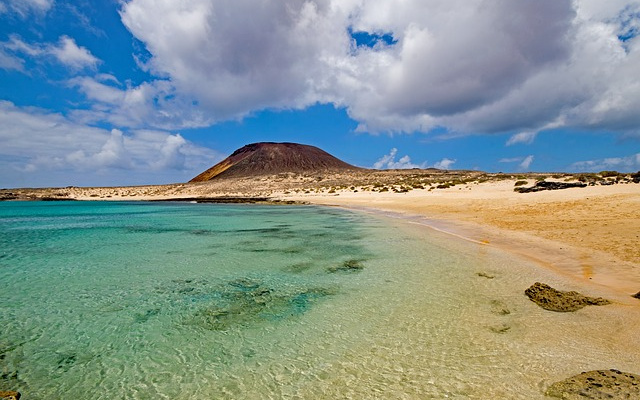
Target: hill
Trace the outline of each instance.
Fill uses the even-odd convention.
[[[315,146],[292,143],[259,142],[247,145],[235,151],[227,158],[193,178],[190,182],[202,182],[211,180],[215,178],[231,178],[270,175],[289,172],[298,174],[311,173],[321,171],[352,171],[360,169],[344,162]]]

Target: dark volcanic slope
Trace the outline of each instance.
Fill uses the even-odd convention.
[[[326,170],[336,171],[347,170],[356,170],[357,168],[338,159],[317,147],[293,143],[281,143],[261,142],[247,145],[237,150],[224,160],[195,177],[189,182],[201,182],[208,181],[214,178],[245,177],[264,175],[270,175],[287,172],[300,173],[308,173]]]

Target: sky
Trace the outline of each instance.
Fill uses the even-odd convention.
[[[640,0],[374,0],[0,0],[0,187],[101,186],[157,184],[187,181],[243,145],[259,141],[296,142],[317,146],[353,165],[370,168],[413,168],[474,169],[492,172],[595,172],[604,170],[639,171],[640,163]]]

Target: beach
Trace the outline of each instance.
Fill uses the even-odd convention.
[[[435,190],[414,190],[406,193],[345,191],[336,195],[311,193],[299,195],[282,195],[277,198],[387,213],[471,240],[524,256],[578,282],[602,285],[620,293],[634,294],[640,290],[640,188],[637,184],[586,187],[530,193],[514,193],[514,181],[506,180]]]
[[[131,291],[122,289],[121,274],[109,274],[116,299],[107,286],[99,297],[83,285],[71,293],[69,303],[93,301],[97,308],[83,311],[125,322],[117,327],[127,333],[133,320],[136,333],[152,347],[167,340],[157,332],[177,329],[197,336],[191,356],[170,355],[175,349],[167,342],[165,365],[201,365],[196,384],[156,385],[137,392],[135,398],[146,398],[152,389],[165,394],[184,388],[220,398],[264,398],[264,391],[283,397],[376,398],[541,398],[554,383],[587,371],[617,369],[636,374],[640,300],[631,296],[640,290],[639,258],[635,245],[640,227],[640,184],[622,183],[523,193],[514,191],[518,177],[486,179],[476,176],[451,184],[414,182],[408,188],[406,172],[378,186],[367,182],[349,186],[345,177],[335,177],[330,186],[311,177],[279,177],[158,186],[95,188],[16,189],[10,195],[33,200],[83,200],[70,209],[97,208],[110,212],[140,205],[158,214],[143,213],[123,225],[124,235],[145,238],[148,255],[125,256],[118,265],[149,269]],[[18,360],[19,351],[33,355],[61,375],[59,381],[80,392],[86,388],[64,378],[91,368],[105,369],[116,383],[123,379],[108,366],[146,350],[121,343],[128,356],[113,353],[114,361],[100,362],[98,348],[114,341],[95,338],[92,342],[52,347],[40,338],[32,343],[16,337],[6,357],[17,366],[7,387],[25,390],[19,376],[49,376],[46,368],[40,371]],[[607,299],[599,306],[561,313],[544,310],[526,297],[525,289],[539,281],[561,290]],[[203,222],[209,206],[189,203],[218,201],[264,203],[272,207],[224,206],[218,210],[232,210],[252,225],[230,230]],[[53,319],[51,335],[69,336],[65,329],[101,331],[102,327],[88,327],[78,318],[70,328],[44,309],[42,318]],[[67,264],[83,265],[85,257],[70,243],[71,258],[61,254],[58,278],[72,273]],[[168,220],[174,225],[141,222],[144,214],[170,219],[178,211],[204,213],[196,218]],[[210,303],[218,298],[236,301],[250,314],[216,311]],[[92,228],[81,210],[78,221],[68,221],[70,231],[87,238],[81,229],[101,229],[102,219]],[[133,387],[154,378],[156,371],[146,367],[127,377]],[[103,269],[112,268],[108,242],[95,236],[104,254],[92,260],[106,260]],[[277,317],[254,324],[254,317],[264,318],[263,303],[269,300]],[[52,211],[67,204],[30,202],[23,204]],[[302,278],[319,279],[327,287],[314,285],[297,290]],[[281,320],[282,304],[294,304],[294,318]],[[201,354],[201,348],[227,348],[224,354]],[[208,269],[224,267],[229,270],[214,280]],[[222,249],[240,252],[221,262]],[[311,237],[323,238],[318,252],[309,241]],[[218,242],[225,234],[236,239],[225,246]],[[211,372],[208,361],[214,358],[221,369]],[[36,322],[25,308],[26,327]],[[533,187],[539,177],[518,186]],[[251,216],[266,212],[263,222]],[[212,375],[223,381],[211,386]],[[11,299],[19,304],[25,296],[15,296]],[[221,341],[213,347],[203,341]],[[334,260],[342,245],[344,254]],[[45,388],[55,394],[55,384]],[[226,303],[214,307],[237,307]]]
[[[543,179],[550,181],[576,180],[574,175],[526,174],[524,182],[521,176],[479,173],[472,171],[427,171],[397,170],[349,174],[327,174],[307,175],[285,174],[249,178],[216,180],[208,182],[151,186],[92,188],[80,187],[1,190],[0,194],[6,198],[64,200],[145,201],[169,200],[194,201],[225,199],[236,201],[258,201],[334,206],[393,215],[476,242],[526,257],[578,282],[603,286],[622,294],[636,294],[640,288],[640,184],[628,182],[613,184],[616,180],[601,179],[598,184],[559,190],[547,190],[531,193],[515,192],[516,183],[530,186]]]

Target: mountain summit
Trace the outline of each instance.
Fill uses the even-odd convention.
[[[267,175],[290,172],[295,173],[310,173],[329,170],[334,171],[354,170],[358,168],[344,162],[324,151],[314,146],[292,143],[259,142],[247,145],[235,151],[227,158],[193,178],[190,182],[202,182],[211,180],[215,178],[244,177]]]

